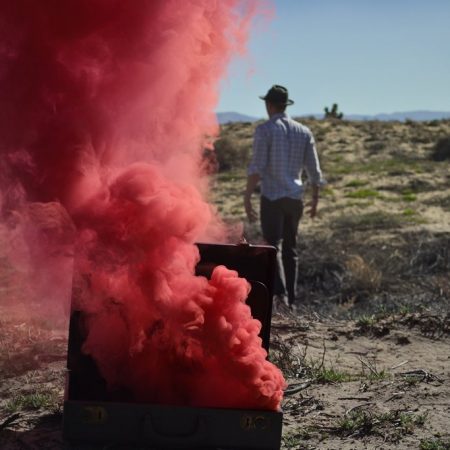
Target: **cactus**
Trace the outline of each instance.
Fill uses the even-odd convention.
[[[324,110],[325,114],[325,118],[330,118],[341,119],[343,118],[343,114],[342,112],[338,112],[338,107],[337,103],[335,103],[332,105],[331,112],[328,107],[325,107]]]

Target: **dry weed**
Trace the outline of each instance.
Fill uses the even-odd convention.
[[[373,293],[380,289],[382,278],[381,272],[375,268],[369,263],[364,260],[361,256],[356,254],[349,256],[345,264],[347,270],[346,275],[349,284],[348,289],[350,288],[356,292],[360,291]]]

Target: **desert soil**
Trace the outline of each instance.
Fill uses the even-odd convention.
[[[296,309],[290,312],[278,304],[273,316],[270,359],[282,369],[289,384],[283,404],[283,449],[450,449],[450,261],[450,180],[449,159],[435,162],[431,156],[437,141],[450,135],[450,121],[392,123],[307,120],[307,124],[314,132],[328,185],[322,191],[319,217],[313,221],[305,215],[300,228],[299,296]],[[61,428],[67,342],[67,323],[62,319],[50,318],[30,319],[30,310],[39,309],[39,304],[12,309],[9,300],[20,281],[5,258],[1,258],[0,283],[0,449],[64,449]],[[243,232],[251,243],[261,242],[258,226],[246,224],[242,204],[245,175],[243,168],[248,161],[254,124],[228,124],[222,128],[222,153],[218,152],[219,162],[227,167],[213,178],[211,200],[230,226],[230,240],[238,239]]]

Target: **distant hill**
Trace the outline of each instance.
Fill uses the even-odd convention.
[[[255,117],[242,114],[235,112],[218,112],[217,115],[218,120],[219,124],[224,124],[234,122],[254,122],[260,119],[260,118]]]
[[[407,111],[405,112],[383,113],[372,115],[365,115],[351,114],[345,115],[344,113],[344,118],[351,120],[369,120],[392,121],[403,121],[407,120],[420,121],[425,121],[445,119],[450,119],[450,112],[438,111]]]
[[[362,121],[367,120],[392,121],[403,121],[407,120],[420,121],[425,121],[446,119],[450,119],[450,112],[440,111],[422,111],[411,111],[387,113],[382,113],[373,115],[351,114],[344,114],[344,119],[351,120],[358,120]],[[261,118],[246,115],[235,112],[218,112],[217,116],[219,124],[224,124],[234,122],[254,122],[261,119]],[[314,117],[320,119],[325,115],[321,113],[319,114],[306,114],[301,117]]]

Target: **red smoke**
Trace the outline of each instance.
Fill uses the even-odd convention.
[[[233,52],[242,48],[251,14],[250,6],[233,0],[132,0],[0,0],[0,98],[1,208],[10,229],[19,230],[31,245],[27,260],[40,262],[34,269],[34,280],[53,273],[55,289],[71,276],[69,266],[58,263],[72,242],[76,242],[76,273],[87,283],[75,306],[86,312],[90,328],[83,350],[93,356],[110,386],[131,388],[138,400],[182,405],[248,407],[278,409],[284,383],[281,372],[267,361],[258,336],[259,326],[244,302],[248,292],[247,282],[223,267],[215,269],[211,281],[193,274],[199,256],[194,242],[207,236],[218,236],[220,225],[203,197],[208,183],[199,170],[206,137],[216,131],[214,108],[217,101],[217,85]]]

